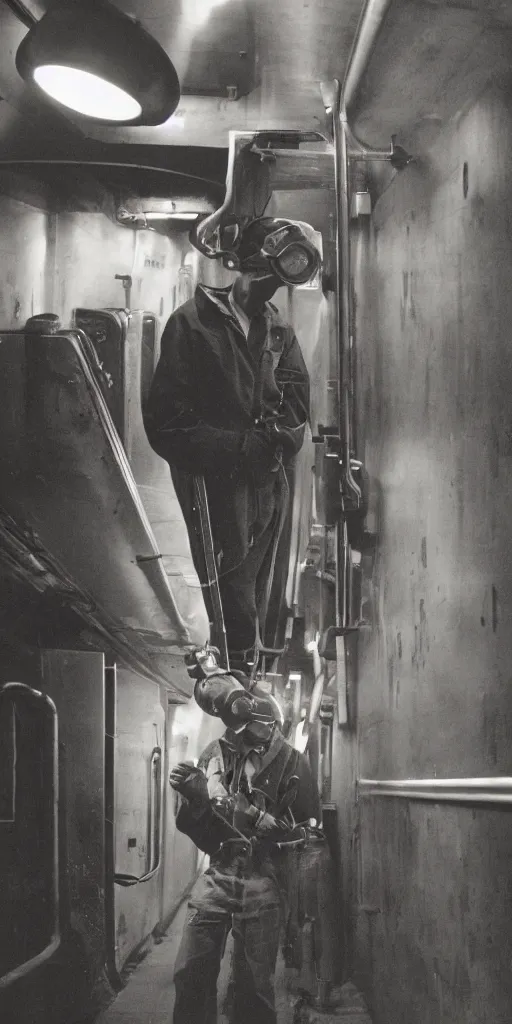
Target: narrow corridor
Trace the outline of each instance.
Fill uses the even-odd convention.
[[[107,1009],[96,1019],[95,1024],[171,1024],[174,1003],[173,968],[180,941],[187,905],[185,900],[167,932],[142,960],[130,971],[126,986]],[[363,1000],[351,984],[343,986],[340,1005],[333,1014],[325,1014],[307,1009],[295,1012],[297,995],[287,989],[293,988],[293,979],[288,977],[281,954],[278,959],[276,973],[276,1002],[279,1024],[318,1024],[322,1021],[328,1024],[339,1020],[346,1024],[372,1024],[365,1010]],[[219,981],[219,1014],[217,1024],[229,1024],[225,1003],[227,992],[231,949],[229,939]]]

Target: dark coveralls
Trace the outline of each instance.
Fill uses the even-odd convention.
[[[176,998],[173,1024],[215,1024],[217,1017],[217,981],[225,938],[232,925],[234,938],[234,1021],[238,1024],[276,1024],[273,983],[282,919],[282,897],[285,890],[289,853],[277,847],[275,832],[258,839],[258,832],[252,832],[252,843],[227,839],[228,833],[210,804],[199,810],[184,802],[178,814],[177,828],[190,836],[199,848],[210,855],[210,867],[195,886],[190,899],[187,919],[175,967]],[[275,732],[268,750],[261,755],[248,787],[243,771],[247,753],[237,752],[236,737],[228,731],[224,737],[206,747],[198,765],[207,775],[209,793],[213,796],[245,789],[248,800],[274,816],[284,813],[281,806],[292,776],[299,778],[293,811],[296,822],[319,819],[319,798],[305,757],[289,745],[279,732]],[[297,833],[281,833],[278,840],[285,842]],[[251,827],[247,825],[243,833],[251,837]]]
[[[229,289],[213,289],[198,285],[194,298],[178,308],[168,321],[162,337],[160,357],[145,412],[145,427],[152,447],[169,463],[176,492],[188,527],[192,554],[200,582],[207,583],[202,544],[194,511],[193,474],[204,474],[229,648],[230,652],[244,652],[254,648],[257,614],[262,628],[269,597],[267,586],[275,544],[286,513],[292,458],[301,448],[309,412],[309,378],[294,330],[282,321],[275,307],[267,303],[263,312],[252,318],[247,340],[228,300]],[[283,455],[252,465],[243,456],[244,437],[258,419],[278,418]]]

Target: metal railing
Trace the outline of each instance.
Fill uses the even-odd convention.
[[[491,805],[512,806],[512,777],[435,778],[431,779],[380,780],[360,779],[357,784],[359,798],[379,797],[396,798],[416,801],[447,802],[452,804]]]

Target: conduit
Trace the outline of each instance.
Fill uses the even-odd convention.
[[[474,777],[476,778],[442,779],[430,779],[380,780],[360,779],[357,784],[360,798],[379,797],[398,798],[402,799],[477,805],[483,804],[512,806],[512,777],[500,777],[486,778]]]

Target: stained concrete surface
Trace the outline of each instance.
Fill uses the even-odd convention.
[[[357,309],[355,332],[358,356],[359,450],[372,480],[371,516],[379,531],[379,546],[370,584],[372,628],[359,636],[358,755],[360,777],[387,779],[512,775],[512,403],[512,188],[512,112],[509,87],[488,89],[441,134],[434,148],[422,154],[392,182],[375,207],[371,225],[360,222],[354,233],[353,267]],[[512,1020],[512,816],[507,809],[449,806],[372,798],[359,801],[356,954],[358,974],[378,1024],[509,1024]]]

